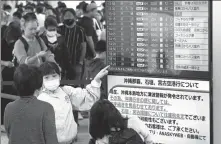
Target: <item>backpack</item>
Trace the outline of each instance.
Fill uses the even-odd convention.
[[[19,40],[23,43],[26,53],[28,52],[29,46],[28,42],[26,41],[24,37],[20,37]],[[43,48],[42,43],[39,36],[35,36],[40,46],[41,50],[42,52],[43,50]],[[15,67],[19,65],[17,59],[15,55],[13,56],[13,60],[12,60],[14,64]]]
[[[120,130],[122,131],[112,132],[109,138],[109,144],[145,144],[145,143],[140,136],[136,131],[130,128],[126,128],[128,129]]]

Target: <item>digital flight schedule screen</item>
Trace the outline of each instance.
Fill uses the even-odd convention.
[[[210,16],[209,1],[129,1],[121,1],[117,0],[115,1],[106,1],[107,31],[107,63],[111,65],[110,74],[115,75],[121,75],[125,74],[135,76],[167,76],[196,79],[210,79],[210,52]]]

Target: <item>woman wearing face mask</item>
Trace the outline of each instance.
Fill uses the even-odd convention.
[[[37,98],[40,100],[50,103],[54,108],[55,114],[56,129],[57,133],[58,141],[61,144],[71,144],[76,137],[77,133],[77,125],[72,112],[73,108],[80,111],[88,111],[96,101],[100,99],[100,94],[101,78],[108,74],[108,70],[107,72],[108,67],[105,68],[100,71],[95,77],[92,82],[83,89],[79,87],[75,88],[74,88],[70,86],[66,86],[60,87],[60,71],[58,67],[55,63],[51,62],[44,62],[40,67],[41,72],[43,75],[43,85],[42,90]]]
[[[70,59],[64,39],[61,35],[57,33],[57,25],[56,17],[52,16],[48,16],[45,21],[45,27],[46,31],[42,34],[40,36],[43,40],[50,51],[54,54],[55,58],[55,60],[61,68],[61,75],[62,79],[72,79],[74,74],[72,68],[70,64]]]

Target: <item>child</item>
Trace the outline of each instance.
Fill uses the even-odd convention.
[[[4,120],[5,130],[6,130],[9,141],[10,144],[58,144],[57,135],[56,136],[55,114],[53,108],[50,104],[39,100],[34,96],[36,90],[40,89],[42,85],[42,77],[41,73],[37,67],[30,66],[23,64],[16,69],[14,76],[14,82],[15,86],[20,98],[15,101],[8,104],[5,109]]]
[[[91,84],[87,85],[85,89],[81,89],[80,87],[76,88],[69,86],[60,87],[60,82],[61,78],[60,75],[60,71],[58,67],[55,63],[51,62],[44,62],[40,67],[40,69],[43,75],[43,85],[42,90],[37,98],[40,100],[50,103],[54,108],[55,114],[57,134],[58,140],[60,144],[71,144],[76,136],[77,134],[77,125],[74,119],[72,111],[72,108],[79,111],[84,111],[89,110],[96,101],[99,100],[100,96],[100,91],[101,81],[100,79],[106,75],[107,75],[108,71],[107,72],[108,67],[107,67],[103,69],[99,72],[91,83]]]

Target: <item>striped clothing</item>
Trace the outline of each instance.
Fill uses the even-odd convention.
[[[72,28],[67,28],[67,27],[63,25],[59,27],[59,33],[64,36],[65,41],[68,51],[69,55],[70,53],[71,62],[72,66],[75,66],[79,61],[79,60],[81,53],[81,44],[85,42],[86,42],[86,38],[83,30],[80,26],[76,25]]]

